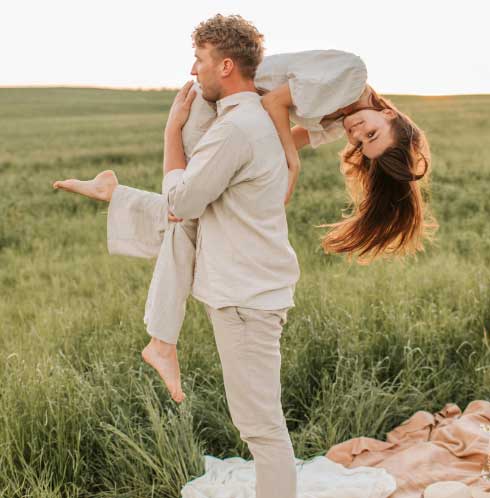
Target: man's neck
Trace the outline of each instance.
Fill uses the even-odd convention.
[[[224,88],[220,96],[220,100],[226,97],[237,93],[244,92],[251,92],[258,93],[253,80],[245,80],[238,83],[229,86]]]

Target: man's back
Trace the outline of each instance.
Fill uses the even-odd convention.
[[[218,118],[195,148],[183,179],[186,187],[178,187],[173,198],[175,214],[182,217],[199,216],[193,291],[195,297],[215,308],[227,306],[239,306],[258,309],[278,309],[293,306],[294,286],[300,275],[296,255],[289,243],[284,201],[288,181],[287,164],[284,152],[272,120],[262,106],[259,95],[253,92],[239,92],[217,102]],[[186,190],[193,191],[194,207]],[[185,204],[191,211],[178,211]]]

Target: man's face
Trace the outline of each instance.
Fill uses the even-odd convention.
[[[195,46],[195,61],[191,70],[191,75],[195,76],[201,88],[203,98],[208,101],[215,102],[220,99],[222,94],[221,77],[220,71],[221,69],[221,61],[214,50],[214,46],[209,43],[205,43],[203,47]]]

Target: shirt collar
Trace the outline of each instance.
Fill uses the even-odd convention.
[[[218,116],[222,115],[225,110],[232,106],[239,104],[243,102],[252,101],[260,101],[261,97],[258,93],[251,91],[244,91],[229,95],[221,99],[216,102],[217,108],[217,114]]]

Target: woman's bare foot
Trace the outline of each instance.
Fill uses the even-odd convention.
[[[153,336],[148,345],[143,349],[142,354],[143,360],[154,368],[164,381],[173,399],[178,403],[182,402],[186,398],[181,388],[180,371],[177,355],[176,345],[165,342],[154,337]]]
[[[112,198],[112,194],[118,183],[115,173],[111,170],[105,170],[98,174],[93,180],[83,181],[76,179],[69,179],[62,181],[55,181],[53,184],[53,188],[81,194],[90,198],[109,202]]]

